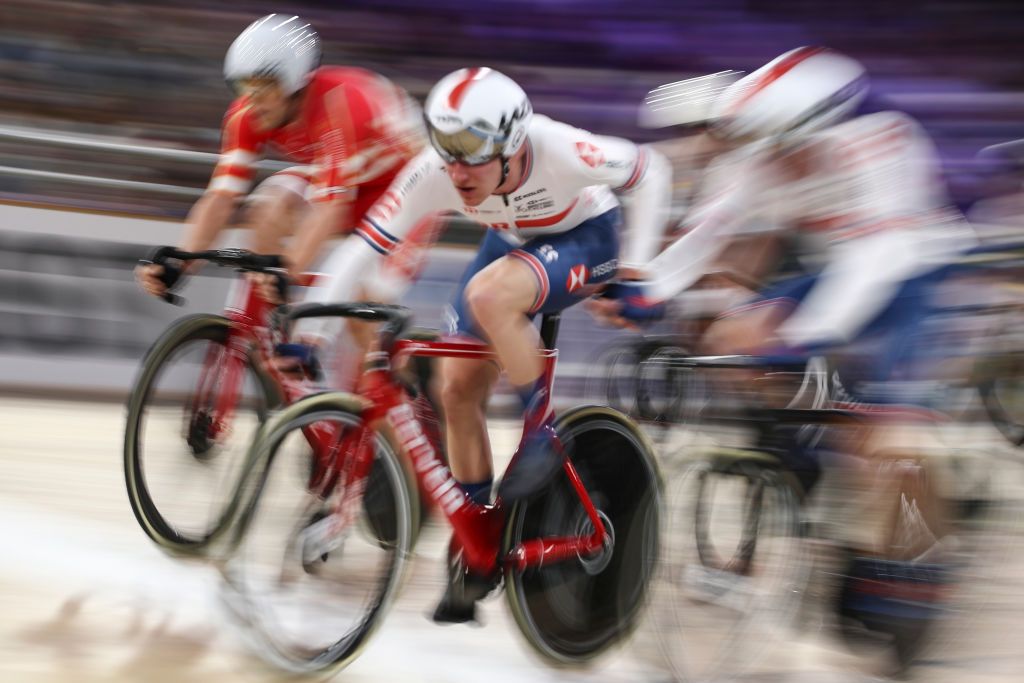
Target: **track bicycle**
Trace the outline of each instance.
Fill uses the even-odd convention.
[[[173,323],[154,343],[144,359],[128,399],[124,451],[125,482],[132,510],[143,531],[163,550],[174,556],[207,556],[229,526],[236,511],[231,504],[231,495],[245,476],[245,454],[253,436],[271,411],[321,389],[311,378],[279,371],[272,360],[278,340],[268,322],[275,305],[265,300],[246,277],[238,278],[228,306],[222,315],[202,313],[186,316]],[[190,252],[163,246],[155,251],[150,262],[164,266],[170,258],[184,262],[205,260],[243,272],[272,272],[281,266],[281,257],[231,249]],[[333,434],[308,430],[305,435],[312,446],[310,461],[305,465],[309,490],[329,489],[335,476],[326,457]],[[375,471],[369,486],[368,499],[388,507],[386,481]],[[169,292],[163,298],[170,303],[182,303],[179,295]],[[298,284],[309,285],[313,278],[307,275]]]
[[[547,660],[560,664],[583,663],[624,639],[639,621],[657,555],[660,500],[660,477],[647,439],[630,419],[611,408],[586,406],[563,412],[556,421],[556,453],[565,460],[563,470],[538,496],[507,506],[499,497],[493,505],[478,505],[467,497],[438,456],[440,444],[424,425],[415,390],[394,371],[412,357],[495,358],[488,346],[468,340],[412,340],[399,338],[410,316],[406,308],[378,304],[306,304],[279,311],[286,320],[333,315],[381,321],[379,352],[372,356],[354,394],[333,392],[307,397],[283,409],[263,425],[249,453],[248,480],[235,497],[245,502],[232,533],[235,550],[225,569],[227,601],[261,654],[276,665],[297,672],[334,672],[353,661],[381,621],[397,591],[409,552],[411,494],[401,473],[401,460],[381,429],[391,430],[398,448],[406,452],[423,494],[430,497],[450,521],[467,571],[503,579],[508,604],[525,639]],[[321,500],[310,495],[290,462],[294,443],[303,444],[302,432],[313,429],[342,434],[331,454],[339,474],[323,515],[310,525],[311,512],[322,508]],[[394,532],[385,544],[360,530],[366,476],[374,464],[384,473],[392,493]],[[550,389],[556,358],[557,315],[545,315],[542,322],[543,359]]]

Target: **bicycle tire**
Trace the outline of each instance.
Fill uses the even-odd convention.
[[[548,661],[563,665],[583,664],[627,638],[635,628],[645,607],[648,584],[653,575],[658,552],[661,496],[661,478],[648,441],[632,421],[621,413],[605,407],[581,407],[563,414],[556,423],[559,436],[598,510],[614,534],[611,548],[594,557],[569,560],[520,572],[509,566],[505,570],[506,596],[515,620],[528,643]],[[586,533],[591,524],[566,476],[562,475],[552,482],[545,494],[514,504],[507,521],[503,546],[506,553],[525,539]]]
[[[757,534],[764,503],[764,492],[766,487],[783,486],[788,487],[794,500],[800,500],[802,495],[799,483],[792,477],[782,472],[779,466],[757,459],[723,459],[713,462],[710,468],[698,474],[699,479],[697,497],[695,502],[694,525],[696,549],[702,565],[708,568],[743,575],[749,573],[757,544]],[[740,538],[729,558],[724,560],[709,533],[710,517],[708,509],[708,498],[709,480],[711,476],[737,477],[745,481],[745,503],[743,527]]]
[[[204,342],[223,345],[233,324],[230,320],[218,315],[199,314],[185,317],[172,324],[151,347],[144,359],[128,399],[123,458],[125,480],[130,506],[141,528],[159,547],[171,555],[200,556],[229,527],[234,508],[230,498],[224,500],[224,505],[210,515],[209,523],[199,531],[185,530],[167,518],[167,513],[156,501],[146,476],[145,455],[146,448],[140,448],[147,406],[159,378],[177,353],[193,342]],[[251,355],[246,359],[245,370],[254,378],[261,396],[256,411],[258,419],[262,422],[271,408],[279,403],[277,389],[272,380],[263,373]],[[209,459],[209,451],[192,445],[192,456],[198,460]],[[244,474],[245,465],[238,476]],[[191,433],[184,438],[191,439]]]
[[[281,599],[246,587],[248,575],[254,573],[245,548],[261,515],[261,507],[267,506],[268,483],[274,471],[291,471],[279,466],[280,451],[290,435],[314,423],[329,421],[351,426],[362,425],[362,399],[350,394],[332,392],[307,397],[284,409],[265,424],[252,446],[252,473],[245,491],[238,492],[246,501],[232,532],[232,557],[225,568],[225,590],[241,600],[244,608],[234,610],[234,615],[242,624],[258,655],[275,667],[299,674],[332,674],[344,668],[357,658],[379,626],[400,589],[418,525],[419,504],[416,489],[410,486],[413,476],[403,458],[397,454],[383,433],[374,432],[375,466],[386,480],[391,493],[389,500],[394,506],[391,526],[379,527],[372,521],[352,527],[362,531],[363,552],[383,551],[387,557],[381,565],[381,572],[355,626],[336,639],[333,634],[323,643],[316,645],[286,642],[287,615]],[[344,579],[321,576],[322,571],[313,571],[303,562],[303,576],[313,583],[320,582],[310,595],[323,612],[334,605],[328,601],[339,599],[340,590],[323,590],[323,585],[340,586]],[[329,563],[351,550],[353,536],[351,530],[340,546],[325,553],[324,562]],[[395,535],[386,539],[381,538],[381,528],[388,528]],[[276,519],[276,511],[269,507],[265,517]],[[367,514],[367,508],[362,502],[359,509]],[[303,610],[302,606],[290,605],[291,609]],[[290,560],[286,547],[284,561]],[[346,571],[349,576],[362,573]]]

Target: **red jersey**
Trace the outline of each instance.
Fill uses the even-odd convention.
[[[300,111],[293,121],[280,128],[263,132],[259,129],[246,96],[239,97],[230,106],[223,120],[221,155],[208,189],[240,194],[248,193],[254,174],[254,163],[270,145],[290,159],[315,167],[313,200],[323,200],[393,174],[421,150],[424,142],[419,108],[406,92],[379,74],[357,68],[325,66],[315,72],[307,88]]]

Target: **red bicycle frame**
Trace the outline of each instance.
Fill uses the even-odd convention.
[[[501,533],[507,519],[507,511],[500,498],[492,505],[478,505],[467,496],[441,460],[439,445],[423,424],[424,417],[404,386],[392,376],[392,364],[399,365],[412,356],[435,357],[453,357],[491,361],[497,357],[486,345],[477,342],[460,340],[427,341],[402,339],[395,342],[390,354],[378,353],[370,361],[356,392],[367,404],[363,414],[363,427],[348,437],[358,442],[357,450],[339,449],[338,456],[350,461],[339,463],[339,469],[346,471],[345,482],[357,481],[368,474],[373,457],[370,437],[376,424],[386,421],[393,429],[400,447],[409,459],[422,491],[445,513],[463,550],[467,567],[476,573],[492,574],[501,562],[519,570],[595,553],[608,542],[609,536],[578,474],[556,438],[555,450],[563,459],[565,472],[593,527],[593,532],[588,535],[530,539],[511,549],[504,558],[499,558]],[[558,350],[543,350],[542,355],[548,384],[546,396],[550,397]],[[341,510],[353,509],[362,486],[345,486]]]
[[[239,401],[246,363],[250,352],[254,349],[258,355],[261,367],[273,380],[285,404],[293,403],[315,389],[308,381],[294,379],[277,370],[273,361],[275,341],[267,322],[275,305],[266,300],[248,278],[238,278],[224,315],[232,324],[223,346],[211,345],[206,355],[195,395],[196,399],[191,408],[193,421],[198,411],[209,410],[207,436],[213,440],[228,432]],[[323,485],[328,471],[334,460],[330,455],[339,448],[338,434],[331,430],[309,428],[302,430],[317,456],[309,488],[316,488]],[[316,277],[312,275],[305,275],[298,284],[309,286]]]

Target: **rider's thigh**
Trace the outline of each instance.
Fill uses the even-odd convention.
[[[745,353],[760,346],[773,335],[778,327],[792,311],[792,307],[785,303],[764,302],[763,305],[749,307],[743,310],[727,314],[715,320],[708,328],[701,341],[702,352],[712,354],[738,354]]]
[[[291,189],[281,185],[273,185],[266,188],[261,188],[247,207],[247,220],[253,231],[252,246],[257,253],[277,253],[281,251],[283,238],[292,235],[296,227],[302,220],[310,205],[303,196]]]
[[[475,319],[479,321],[484,321],[494,316],[528,312],[537,300],[539,289],[538,279],[528,263],[518,258],[503,256],[485,267],[470,280],[465,291],[466,301]]]

